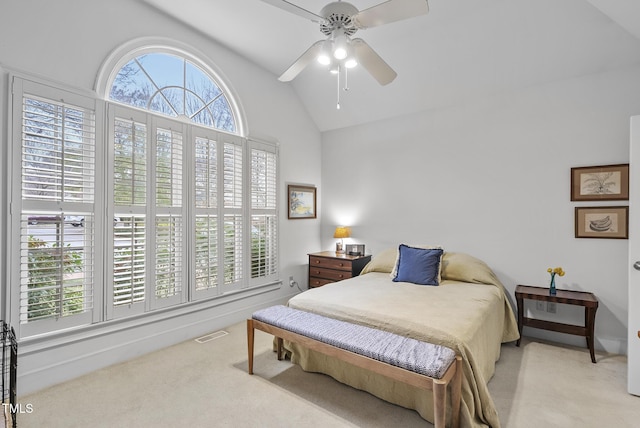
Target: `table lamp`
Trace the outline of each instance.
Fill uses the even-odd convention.
[[[351,231],[349,227],[339,226],[335,229],[334,235],[333,238],[338,238],[341,240],[340,241],[336,243],[336,253],[341,254],[345,253],[343,245],[343,239],[351,236]]]

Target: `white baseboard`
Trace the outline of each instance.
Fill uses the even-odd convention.
[[[586,337],[570,335],[532,328],[524,327],[523,335],[548,341],[555,342],[577,347],[586,347]],[[607,353],[616,354],[627,355],[627,338],[615,338],[611,337],[607,338],[596,336],[595,341],[594,348],[597,354],[598,351],[603,351]]]

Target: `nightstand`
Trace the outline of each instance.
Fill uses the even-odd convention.
[[[335,282],[350,278],[359,275],[363,268],[371,259],[371,255],[361,256],[353,256],[345,254],[341,254],[331,251],[320,252],[308,254],[309,258],[309,288],[319,287],[329,283]]]
[[[586,337],[587,346],[589,349],[592,362],[596,363],[594,348],[594,340],[595,318],[598,305],[598,300],[593,293],[587,292],[568,290],[562,290],[558,289],[556,295],[550,295],[548,287],[539,287],[522,285],[518,285],[515,290],[515,294],[518,312],[518,325],[520,336],[522,336],[523,326],[528,326],[530,327]],[[581,306],[584,307],[585,314],[584,319],[584,326],[581,326],[535,319],[524,316],[524,307],[523,303],[524,299],[528,299],[549,302]],[[516,346],[520,345],[520,339],[517,340]]]

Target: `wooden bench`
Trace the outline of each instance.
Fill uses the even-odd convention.
[[[452,350],[444,346],[432,344],[401,336],[392,333],[278,305],[255,312],[247,322],[248,354],[248,372],[253,375],[254,343],[255,328],[276,336],[278,361],[283,358],[283,340],[294,342],[313,350],[404,383],[420,388],[433,391],[434,422],[435,428],[444,428],[446,419],[446,387],[451,384],[450,390],[452,411],[452,427],[458,427],[461,395],[462,359]]]

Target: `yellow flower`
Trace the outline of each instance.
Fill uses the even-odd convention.
[[[547,271],[549,273],[553,276],[556,274],[560,276],[564,276],[565,275],[565,271],[561,268],[563,267],[558,267],[554,268],[548,268]]]

